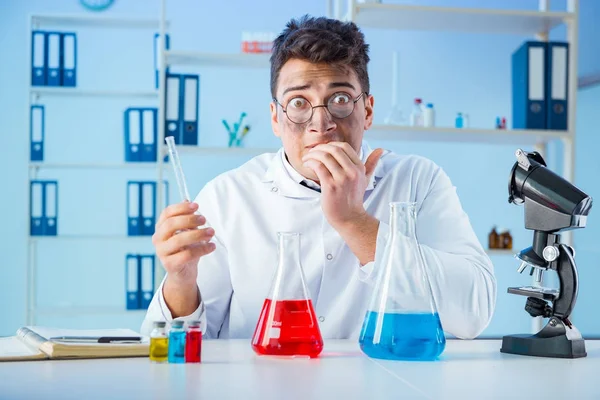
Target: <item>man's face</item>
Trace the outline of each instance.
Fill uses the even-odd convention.
[[[274,134],[281,138],[284,149],[290,164],[306,178],[317,181],[317,177],[312,170],[303,166],[302,157],[315,145],[331,142],[347,142],[359,154],[364,131],[372,125],[374,97],[363,94],[354,105],[354,101],[361,95],[362,89],[354,70],[348,67],[339,67],[326,64],[316,64],[297,59],[291,59],[281,68],[277,87],[276,99],[281,105],[271,102],[271,120]],[[334,107],[349,101],[354,107],[353,112],[345,118],[335,118],[326,107],[314,108],[312,118],[308,121],[300,124],[292,122],[284,112],[282,106],[290,116],[297,115],[299,109],[305,111],[313,107],[330,103]]]

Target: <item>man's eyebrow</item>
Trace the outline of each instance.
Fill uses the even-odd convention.
[[[304,90],[310,88],[310,85],[303,85],[299,86],[296,86],[290,87],[284,90],[282,94],[282,96],[285,96],[285,94],[291,91]]]
[[[344,87],[350,88],[354,90],[356,90],[356,89],[351,83],[347,82],[333,82],[329,84],[329,88],[333,88]]]

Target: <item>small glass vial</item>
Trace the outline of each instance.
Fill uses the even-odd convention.
[[[456,117],[455,120],[455,127],[458,128],[463,128],[464,126],[464,121],[462,113],[458,112]]]
[[[150,348],[149,353],[150,361],[156,363],[162,363],[167,362],[168,358],[168,339],[165,328],[167,322],[161,321],[156,321],[153,325],[153,329],[150,335]]]
[[[200,321],[191,321],[188,326],[188,329],[186,333],[185,352],[185,363],[200,363],[201,361],[202,333],[200,325]]]
[[[177,320],[171,323],[171,328],[169,333],[168,354],[168,363],[185,363],[185,336],[184,321]]]
[[[505,249],[512,250],[512,242],[513,240],[511,235],[508,229],[502,228],[499,231],[499,242],[502,249]]]
[[[498,249],[502,247],[498,245],[498,244],[500,240],[500,236],[499,236],[495,226],[492,229],[492,230],[488,236],[488,249]]]

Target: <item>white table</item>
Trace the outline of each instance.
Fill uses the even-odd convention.
[[[203,344],[203,364],[153,364],[146,358],[55,361],[40,361],[0,363],[0,399],[168,399],[308,399],[558,399],[600,399],[600,341],[586,341],[588,357],[574,360],[528,357],[499,353],[500,340],[478,340],[470,341],[450,340],[440,360],[433,362],[398,362],[369,359],[360,350],[356,341],[326,341],[322,356],[317,359],[279,359],[255,356],[247,340],[205,340]]]

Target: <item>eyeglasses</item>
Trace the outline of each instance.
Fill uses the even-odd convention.
[[[357,98],[353,99],[346,93],[341,92],[335,94],[330,97],[326,104],[314,106],[307,100],[302,97],[294,97],[288,101],[286,108],[275,98],[272,99],[276,104],[280,105],[290,121],[296,124],[302,124],[311,120],[314,113],[314,108],[324,107],[328,110],[332,117],[342,119],[351,115],[354,111],[356,102],[366,93],[362,92]]]

